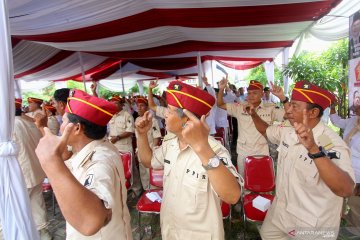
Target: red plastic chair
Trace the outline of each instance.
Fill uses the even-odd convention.
[[[123,152],[119,151],[121,160],[124,168],[124,173],[126,181],[125,184],[125,185],[128,190],[131,186],[132,168],[132,153],[127,151],[125,152]]]
[[[251,191],[251,193],[245,194],[243,193],[242,199],[243,205],[244,231],[244,236],[246,231],[246,220],[254,222],[262,222],[266,215],[267,211],[263,212],[253,207],[253,201],[257,196],[261,196],[268,199],[272,202],[274,197],[271,193],[275,188],[275,175],[273,159],[269,156],[259,155],[249,156],[245,158],[244,167],[244,189]]]
[[[215,138],[216,137],[222,137],[220,138],[225,139],[225,130],[222,126],[221,128],[216,128]]]
[[[149,173],[149,181],[151,186],[155,186],[159,189],[150,189],[149,185],[149,189],[144,192],[140,198],[136,206],[136,208],[138,211],[138,217],[140,233],[140,240],[141,238],[141,215],[142,213],[149,214],[160,214],[161,203],[157,202],[158,201],[153,202],[149,199],[148,199],[146,195],[147,193],[156,192],[162,197],[163,195],[163,178],[164,170],[162,169],[154,169],[150,168]]]

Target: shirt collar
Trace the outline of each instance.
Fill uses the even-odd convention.
[[[103,140],[93,140],[93,141],[89,143],[84,147],[75,155],[71,158],[71,161],[72,169],[76,169],[80,167],[83,163],[92,153],[95,147],[105,141]]]

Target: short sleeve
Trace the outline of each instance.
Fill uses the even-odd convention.
[[[226,103],[226,107],[227,113],[231,116],[235,117],[240,114],[243,110],[242,105],[238,103]]]
[[[151,161],[151,167],[154,169],[162,169],[164,166],[164,162],[165,156],[164,152],[166,148],[167,143],[164,143],[160,146],[154,147],[153,151],[153,155]]]
[[[129,114],[126,115],[126,120],[125,125],[126,123],[126,127],[125,131],[127,132],[131,132],[133,133],[135,132],[134,129],[134,121],[133,117]]]
[[[95,161],[97,162],[91,166],[86,170],[85,177],[82,181],[81,184],[98,196],[99,199],[103,200],[104,206],[108,209],[112,209],[115,205],[116,198],[115,194],[116,192],[114,188],[115,187],[114,182],[121,180],[116,180],[116,174],[114,170],[111,165],[99,161]]]
[[[272,125],[274,126],[269,126],[266,131],[266,134],[269,141],[275,144],[279,145],[281,137],[281,129],[282,127],[278,125]]]
[[[158,138],[162,137],[161,136],[160,128],[157,120],[155,119],[153,119],[152,131],[153,139]]]

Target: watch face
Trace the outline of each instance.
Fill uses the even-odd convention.
[[[209,162],[209,166],[213,167],[214,168],[218,167],[220,163],[220,159],[217,157],[213,157],[215,158],[211,158]]]

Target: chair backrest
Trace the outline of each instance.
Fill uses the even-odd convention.
[[[224,146],[225,146],[225,143],[223,138],[221,137],[219,137],[215,136],[214,138],[218,141]]]
[[[260,155],[256,155],[252,156],[245,157],[244,170],[244,188],[254,192],[268,192],[274,190],[275,186],[275,176],[273,160],[270,156]]]
[[[129,188],[130,186],[131,179],[132,173],[132,156],[131,152],[118,152],[120,153],[120,157],[123,164],[125,177],[126,181],[126,187]]]
[[[153,169],[151,167],[149,171],[150,185],[160,188],[164,187],[163,186],[163,178],[164,170],[162,169]]]

